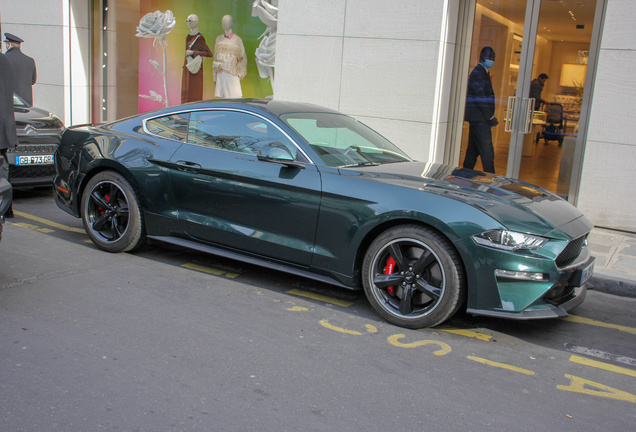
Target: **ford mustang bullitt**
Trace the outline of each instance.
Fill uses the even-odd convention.
[[[258,100],[214,100],[171,107],[104,124],[66,128],[54,158],[57,175],[53,181],[57,206],[82,220],[86,231],[97,248],[110,252],[133,251],[151,239],[293,273],[349,289],[363,289],[372,307],[390,323],[416,329],[438,325],[463,307],[469,314],[521,319],[562,317],[585,299],[587,281],[593,273],[594,261],[586,245],[593,224],[575,207],[549,191],[521,181],[482,172],[414,160],[382,136],[350,116],[311,104]]]

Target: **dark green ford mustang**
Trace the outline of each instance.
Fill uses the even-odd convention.
[[[318,106],[277,101],[208,101],[173,107],[99,126],[83,126],[66,129],[55,159],[57,173],[55,184],[57,206],[83,220],[87,233],[98,248],[111,252],[133,251],[149,238],[253,263],[352,289],[363,288],[374,309],[391,323],[415,329],[442,323],[465,304],[468,313],[518,319],[560,317],[582,302],[595,259],[588,252],[586,239],[593,225],[575,207],[548,191],[523,182],[481,172],[413,161],[393,144],[351,117]]]

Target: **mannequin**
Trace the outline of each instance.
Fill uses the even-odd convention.
[[[229,15],[225,15],[222,19],[222,25],[225,32],[218,36],[215,43],[215,47],[213,67],[214,72],[213,74],[215,85],[215,97],[224,98],[242,98],[242,92],[240,81],[246,74],[247,70],[247,59],[243,43],[240,37],[232,32],[233,18]]]
[[[186,37],[186,46],[185,57],[182,76],[182,86],[181,103],[203,100],[203,72],[202,57],[212,57],[212,53],[205,41],[203,35],[199,33],[198,26],[199,20],[197,15],[191,13],[186,20],[191,33]]]

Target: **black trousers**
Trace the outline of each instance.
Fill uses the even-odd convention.
[[[492,141],[491,126],[487,123],[471,123],[469,127],[469,132],[468,145],[463,165],[464,168],[473,169],[477,161],[477,157],[481,157],[484,172],[495,173],[494,162],[494,149]]]

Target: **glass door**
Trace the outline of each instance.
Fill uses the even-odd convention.
[[[531,119],[530,133],[523,136],[517,148],[521,147],[521,157],[517,158],[519,167],[518,171],[514,170],[511,174],[520,179],[540,186],[568,199],[582,103],[585,90],[585,85],[595,12],[597,4],[597,0],[574,0],[548,1],[544,0],[540,3],[537,30],[534,40],[534,52],[528,56],[528,68],[532,70],[529,87],[524,94],[534,100],[534,113]]]
[[[529,181],[567,198],[571,174],[587,65],[597,0],[582,2],[575,0],[476,0],[465,113],[459,165],[475,169],[489,171],[489,152],[483,149],[491,140],[494,153],[494,173]],[[476,87],[473,80],[481,69],[486,70],[491,87],[490,100],[482,95],[475,97],[475,92],[482,91],[485,84]],[[498,122],[474,115],[475,106],[482,102],[494,104],[494,110],[489,111],[480,106],[480,114],[492,112]],[[482,55],[484,47],[491,47],[495,54],[494,64],[486,64]],[[476,149],[479,156],[473,163]]]
[[[514,138],[512,126],[515,102],[522,64],[522,52],[527,5],[525,0],[477,0],[475,7],[473,33],[469,65],[469,72],[460,158],[459,165],[478,170],[491,171],[492,157],[489,146],[494,150],[494,172],[503,175],[507,174],[510,144]],[[489,47],[494,54],[494,62],[491,66],[486,63],[482,55]],[[475,161],[475,150],[479,155]]]

